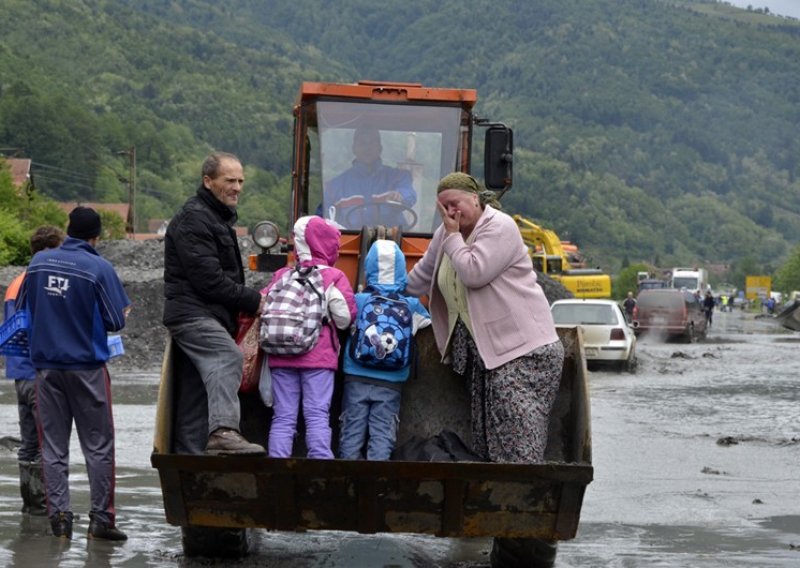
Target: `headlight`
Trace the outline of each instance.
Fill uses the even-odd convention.
[[[253,238],[256,244],[263,249],[270,249],[279,241],[279,231],[276,224],[268,221],[258,222],[253,231]]]

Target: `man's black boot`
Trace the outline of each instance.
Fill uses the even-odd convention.
[[[93,539],[101,539],[115,541],[123,541],[127,540],[127,536],[123,532],[116,528],[112,522],[105,522],[99,519],[92,513],[90,513],[90,522],[88,532],[88,538]]]
[[[73,514],[70,512],[58,512],[50,517],[51,528],[54,536],[66,539],[71,539],[73,531]]]

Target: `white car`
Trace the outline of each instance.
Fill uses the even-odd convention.
[[[635,352],[636,337],[632,327],[628,324],[618,304],[612,300],[592,299],[566,299],[553,302],[551,309],[556,327],[566,327],[581,326],[583,336],[586,362],[606,362],[615,363],[620,370],[635,371],[637,361]]]

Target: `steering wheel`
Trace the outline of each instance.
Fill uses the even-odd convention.
[[[376,213],[380,213],[380,208],[387,208],[389,212],[410,213],[411,217],[411,222],[405,221],[403,229],[409,229],[415,226],[418,220],[418,215],[413,209],[398,201],[379,201],[375,202],[366,202],[360,205],[352,206],[344,215],[344,220],[347,226],[351,227],[355,225],[355,212],[369,212],[374,209]],[[405,220],[405,215],[402,216]]]

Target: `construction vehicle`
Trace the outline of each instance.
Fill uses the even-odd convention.
[[[175,454],[175,438],[185,431],[180,410],[195,391],[184,385],[198,385],[199,378],[179,349],[168,341],[162,372],[152,462],[159,472],[168,522],[183,528],[183,547],[187,555],[235,554],[247,550],[247,530],[258,527],[279,531],[339,530],[366,533],[396,532],[430,534],[445,537],[493,537],[502,557],[501,539],[540,539],[546,545],[575,537],[585,488],[592,479],[589,403],[580,333],[575,328],[558,331],[567,350],[560,389],[551,420],[545,464],[523,464],[324,460],[304,460],[300,433],[293,459]],[[475,90],[428,88],[418,84],[363,82],[355,84],[303,83],[294,108],[294,148],[292,169],[291,224],[299,217],[320,212],[341,227],[341,247],[337,266],[347,274],[355,290],[363,280],[362,264],[374,238],[394,238],[404,252],[409,268],[423,255],[440,220],[435,208],[437,180],[453,171],[470,172],[473,128],[485,128],[484,184],[501,192],[511,187],[512,132],[506,126],[476,117],[472,111],[477,99]],[[404,387],[397,443],[398,447],[415,437],[426,439],[448,429],[469,443],[470,403],[463,379],[442,363],[430,327],[417,334],[418,365]],[[351,144],[356,127],[367,124],[380,131],[384,162],[408,172],[418,199],[412,206],[398,202],[363,202],[355,214],[340,207],[323,191],[332,179],[352,163]],[[262,252],[251,258],[251,268],[270,272],[292,261],[291,241],[283,245],[276,224],[265,222],[254,228],[253,237]],[[242,433],[252,441],[266,446],[269,412],[256,396],[242,395]],[[372,213],[404,216],[401,226],[359,225],[355,216],[368,209]],[[338,439],[339,402],[334,395],[331,417],[335,452]],[[343,377],[337,376],[337,393]]]
[[[524,241],[528,248],[535,269],[558,281],[577,298],[611,298],[611,277],[598,268],[587,268],[581,258],[581,267],[575,266],[574,261],[577,256],[577,248],[571,243],[563,243],[554,231],[547,229],[520,215],[513,215]]]

